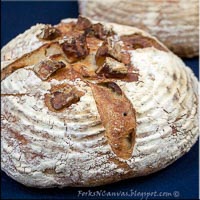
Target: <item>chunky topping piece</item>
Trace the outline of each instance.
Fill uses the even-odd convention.
[[[50,60],[44,60],[34,66],[34,70],[39,77],[43,80],[45,80],[53,73],[58,69],[59,69],[66,66],[62,61],[60,62],[55,61],[48,59]]]
[[[94,36],[99,39],[103,40],[110,36],[115,34],[113,30],[110,28],[111,29],[106,29],[105,26],[100,23],[92,24],[92,23],[88,18],[81,16],[80,15],[77,21],[76,28],[78,30],[86,31],[85,32],[86,34],[90,36]]]
[[[105,42],[102,44],[103,45],[99,47],[97,51],[95,56],[96,64],[96,65],[100,67],[101,66],[104,64],[106,57],[106,56],[110,56],[108,54],[108,48]]]
[[[136,122],[135,115],[135,111],[130,101],[126,97],[121,90],[117,84],[113,82],[107,82],[109,83],[94,84],[90,84],[97,106],[102,122],[106,130],[105,134],[112,149],[115,154],[119,157],[124,159],[128,159],[131,157],[134,144],[135,140]]]
[[[50,25],[45,25],[45,26],[41,31],[41,33],[40,33],[36,36],[40,39],[48,40],[52,40],[60,36],[61,36],[61,32],[57,29],[54,27]]]
[[[163,51],[167,51],[167,49],[166,49],[160,44],[155,40],[152,38],[147,37],[143,36],[140,34],[134,34],[130,35],[125,35],[120,37],[120,38],[123,42],[127,50],[131,50],[141,48],[154,47],[158,49]]]
[[[107,29],[100,23],[96,23],[98,24],[93,24],[88,31],[88,33],[90,36],[94,36],[98,38],[99,39],[103,40],[112,35],[114,35],[114,33],[112,29]]]
[[[58,91],[53,93],[53,97],[51,99],[51,103],[53,108],[57,110],[59,110],[65,107],[69,107],[70,105],[79,101],[80,99],[80,97],[79,96],[75,94],[70,91],[64,91],[62,92]]]
[[[89,53],[89,49],[86,42],[86,38],[85,33],[81,32],[75,32],[72,34],[70,34],[66,36],[61,44],[63,50],[67,58],[68,62],[72,63],[73,62],[77,61],[86,57]]]
[[[120,39],[116,36],[112,37],[108,37],[107,39],[97,51],[95,59],[98,66],[102,65],[104,63],[105,59],[106,56],[110,56],[123,63],[126,65],[130,64],[130,57],[129,53],[125,50],[123,42],[119,40]]]
[[[82,16],[79,16],[76,24],[75,28],[79,30],[86,30],[92,26],[92,24],[90,20],[89,19]]]
[[[59,111],[72,105],[73,104],[77,103],[80,99],[80,97],[84,95],[84,93],[80,91],[79,91],[73,86],[66,84],[62,84],[60,85],[54,86],[51,90],[51,94],[47,94],[45,97],[45,101],[46,105],[51,109],[49,110],[55,111]]]
[[[97,69],[96,73],[101,75],[102,74],[107,78],[122,78],[126,76],[128,72],[128,69],[124,64],[117,61],[109,57],[106,57],[105,60],[104,64]]]
[[[158,42],[151,38],[145,37],[139,34],[132,34],[134,35],[122,36],[120,37],[116,35],[109,37],[106,40],[98,50],[96,56],[96,60],[98,67],[100,64],[101,66],[104,61],[106,56],[110,56],[123,63],[126,65],[129,65],[130,63],[130,55],[127,50],[131,50],[139,48],[154,47],[160,50],[162,50],[166,51],[167,50],[158,43]]]
[[[107,43],[108,51],[109,55],[113,57],[119,61],[123,62],[125,64],[129,64],[130,62],[130,56],[128,52],[126,51],[124,43],[122,42],[118,36],[115,36],[107,38]]]
[[[125,50],[123,49],[124,47],[123,42],[119,41],[117,38],[109,37],[99,48],[97,51],[95,56],[96,64],[99,68],[95,72],[100,75],[104,75],[107,78],[120,78],[128,82],[138,81],[138,73],[133,72],[133,66],[130,65],[130,57],[129,53]]]

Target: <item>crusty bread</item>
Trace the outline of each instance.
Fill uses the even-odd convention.
[[[199,55],[199,0],[138,0],[97,0],[93,1],[87,0],[79,0],[79,7],[80,13],[84,15],[92,18],[98,20],[118,23],[121,24],[128,25],[140,28],[150,33],[156,37],[175,53],[182,57],[193,57]]]
[[[1,100],[2,106],[1,119],[1,162],[2,170],[15,180],[27,186],[40,187],[95,186],[110,183],[128,178],[150,174],[164,168],[187,152],[196,141],[198,136],[198,121],[197,106],[198,102],[197,89],[197,80],[192,72],[182,61],[155,38],[140,29],[116,24],[92,21],[81,16],[77,19],[66,19],[56,26],[38,24],[17,37],[1,49]]]

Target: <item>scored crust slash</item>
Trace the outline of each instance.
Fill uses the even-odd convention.
[[[2,118],[1,124],[2,154],[1,158],[2,170],[18,181],[28,186],[41,187],[88,186],[96,186],[111,183],[127,178],[146,175],[162,169],[174,161],[190,149],[198,137],[197,108],[197,81],[194,76],[177,57],[155,38],[139,29],[111,23],[92,21],[80,15],[78,19],[67,19],[54,26],[50,25],[38,24],[17,37],[2,48],[1,88]]]
[[[96,84],[90,84],[97,106],[101,119],[103,124],[106,129],[106,135],[113,151],[120,157],[126,159],[130,158],[132,154],[133,147],[135,142],[136,122],[136,118],[135,111],[132,105],[126,97],[120,88],[116,83],[112,82],[104,82]]]

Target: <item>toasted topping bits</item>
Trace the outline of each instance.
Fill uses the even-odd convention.
[[[51,103],[54,109],[59,110],[66,106],[67,107],[71,106],[70,105],[79,101],[79,97],[74,94],[69,93],[67,94],[60,92],[55,92],[53,95],[52,100],[51,98]]]
[[[56,27],[62,34],[63,35],[67,34],[68,32],[73,31],[74,27],[75,29],[76,23],[72,21],[67,23],[63,22],[62,22],[56,25]]]
[[[99,47],[96,53],[95,58],[97,66],[99,66],[99,67],[103,65],[105,61],[106,57],[107,55],[108,57],[108,48],[106,44],[104,43],[103,42],[102,46]]]
[[[73,104],[77,103],[80,99],[81,96],[83,96],[83,92],[78,91],[75,87],[67,85],[67,86],[59,88],[55,91],[52,92],[50,100],[51,106],[56,110],[62,110],[60,109],[66,108],[72,105]]]
[[[88,18],[80,16],[79,15],[76,26],[75,27],[76,29],[81,30],[86,30],[92,26],[92,23],[91,22]]]
[[[126,65],[130,64],[130,56],[128,52],[124,49],[124,45],[122,41],[119,40],[119,37],[115,36],[111,37],[108,37],[107,39],[97,51],[95,58],[96,59],[96,63],[98,66],[102,66],[105,61],[105,57],[108,56],[112,57],[119,61],[120,62],[124,63]]]
[[[93,35],[99,39],[103,40],[112,35],[114,35],[114,33],[112,29],[107,29],[100,23],[95,23],[97,24],[93,24],[87,31],[88,34],[92,36],[93,36]]]
[[[107,41],[107,43],[109,54],[110,54],[114,57],[120,60],[121,60],[121,52],[123,49],[124,45],[123,43],[118,36],[114,36],[112,37],[108,37],[106,41]]]
[[[52,40],[60,36],[61,36],[61,32],[56,28],[50,25],[45,25],[45,26],[41,31],[41,33],[40,33],[36,36],[40,39],[48,40]]]
[[[45,80],[53,73],[57,70],[63,67],[65,67],[65,64],[63,62],[59,62],[55,61],[48,59],[50,60],[44,60],[34,66],[34,70],[39,77],[43,80]]]
[[[140,34],[133,34],[131,35],[125,35],[120,37],[120,38],[123,42],[127,50],[131,50],[141,48],[154,47],[158,49],[163,51],[167,51],[166,49],[155,40],[151,38],[143,36]]]
[[[120,42],[118,37],[109,37],[99,48],[95,56],[96,64],[99,68],[95,72],[99,75],[103,75],[107,78],[120,78],[127,82],[138,81],[138,73],[133,73],[131,68],[130,61],[130,57],[129,53],[125,50],[124,51],[124,46],[122,41],[121,40]]]
[[[121,89],[116,83],[112,82],[102,82],[97,84],[104,87],[106,87],[112,90],[112,92],[113,92],[119,95],[122,95],[122,90]]]
[[[92,24],[92,22],[87,18],[80,16],[79,17],[77,21],[77,23],[75,27],[78,31],[79,30],[85,31],[86,34],[90,36],[94,36],[99,39],[103,40],[110,36],[115,34],[113,30],[110,28],[111,29],[106,29],[106,27],[100,23]]]
[[[117,61],[109,57],[106,57],[105,60],[104,64],[100,67],[98,68],[96,72],[97,74],[101,74],[105,75],[106,78],[122,78],[126,76],[128,71],[128,69],[124,64]]]
[[[110,55],[119,61],[123,62],[125,64],[129,64],[130,62],[130,56],[129,54],[124,47],[124,43],[122,42],[118,36],[115,36],[107,38],[107,42],[108,50],[109,55]]]
[[[71,35],[67,36],[66,37],[61,45],[64,52],[67,58],[70,63],[77,61],[86,57],[89,53],[89,49],[86,42],[86,38],[85,33],[81,32],[75,32]]]

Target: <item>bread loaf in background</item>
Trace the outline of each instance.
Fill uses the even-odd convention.
[[[148,32],[159,39],[161,41],[170,49],[176,54],[182,57],[193,57],[199,55],[199,0],[131,0],[97,0],[93,1],[87,0],[79,0],[79,7],[80,13],[93,19],[98,20],[112,22],[137,27],[142,29]]]
[[[91,21],[81,16],[77,19],[65,19],[56,26],[37,24],[15,38],[2,48],[1,53],[1,162],[2,170],[15,180],[25,185],[35,187],[93,186],[102,185],[133,177],[143,176],[163,169],[189,151],[198,138],[198,101],[197,80],[190,68],[186,67],[182,60],[165,47],[161,42],[147,33],[137,28],[111,23]]]

